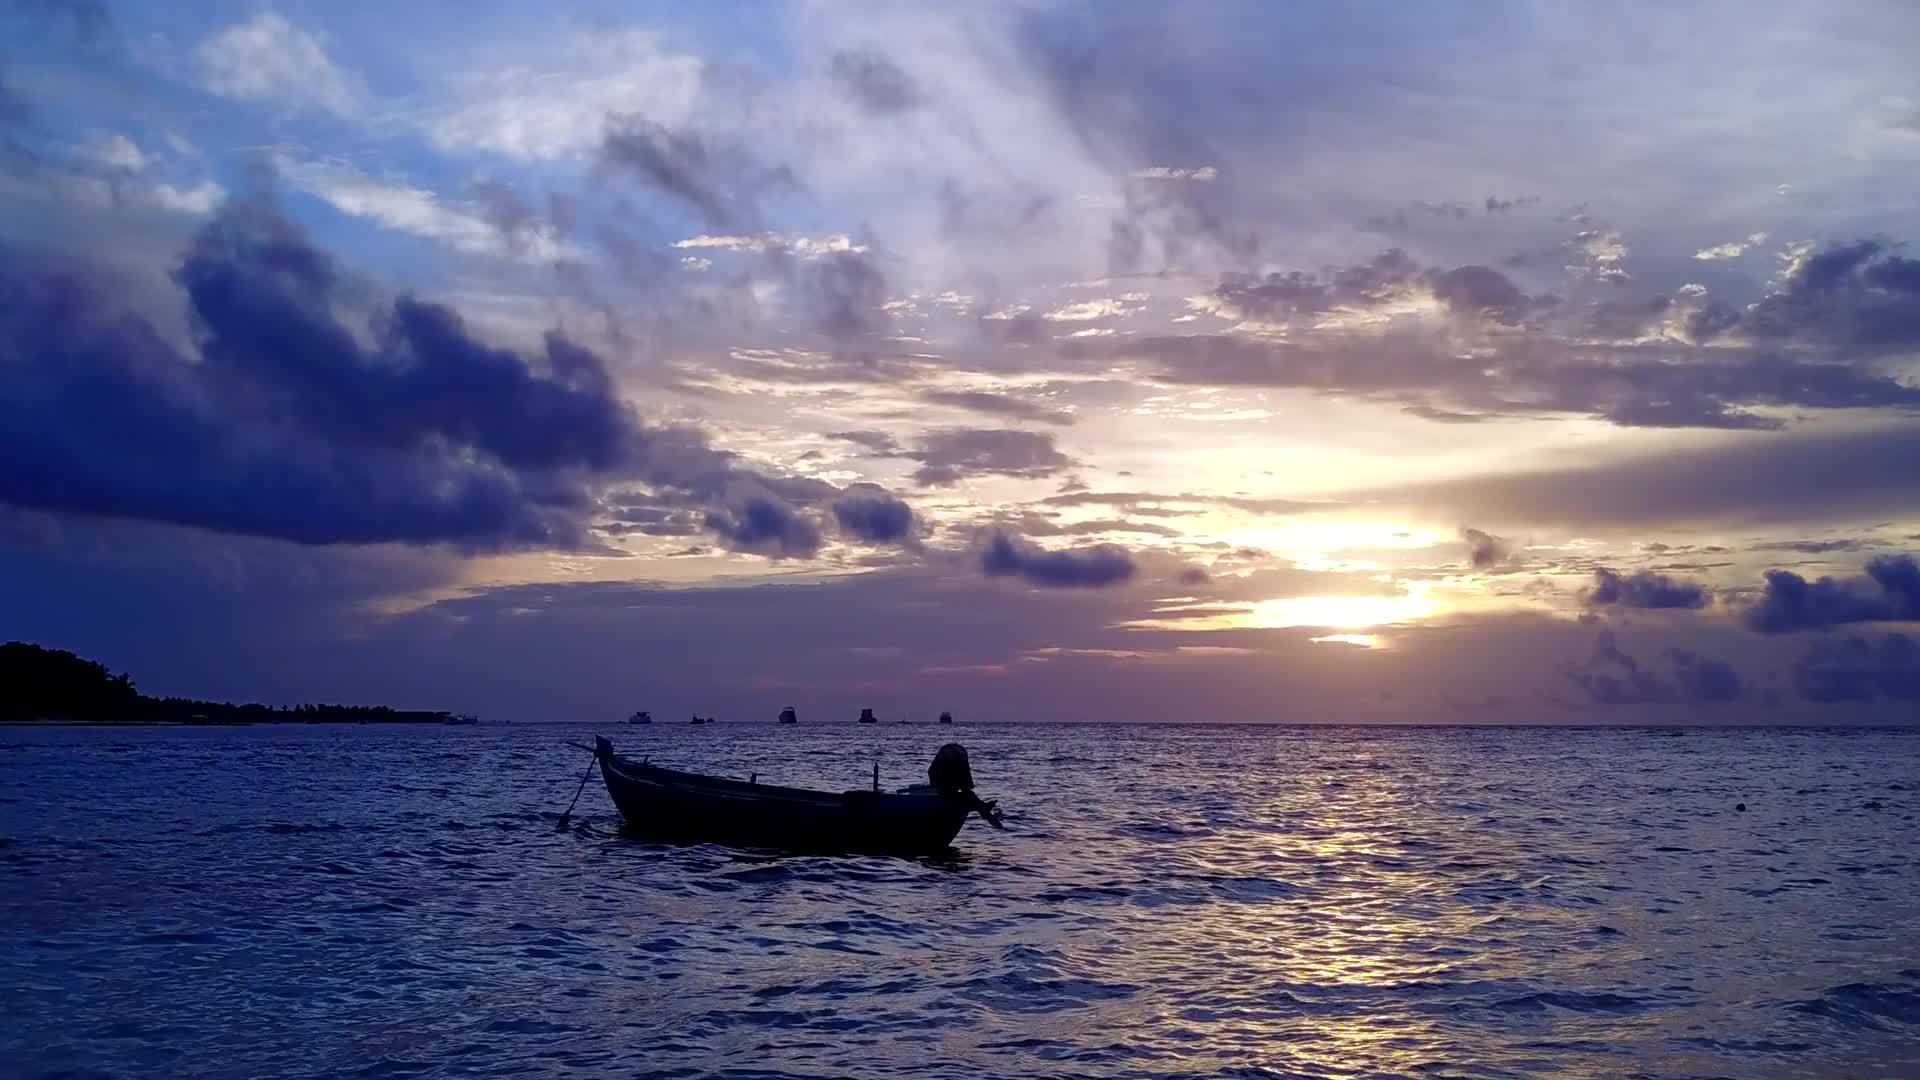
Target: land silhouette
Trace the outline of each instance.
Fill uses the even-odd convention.
[[[318,704],[278,707],[256,703],[238,704],[177,697],[153,698],[139,693],[129,676],[113,673],[104,665],[69,652],[16,641],[0,645],[0,723],[234,724],[263,723],[444,723],[452,717],[447,711],[399,710],[384,706]]]

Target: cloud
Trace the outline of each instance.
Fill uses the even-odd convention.
[[[775,499],[755,495],[747,499],[740,508],[709,511],[705,518],[705,526],[713,532],[732,550],[762,554],[776,559],[789,557],[810,558],[819,552],[821,536],[818,526],[801,513]]]
[[[359,110],[363,94],[357,79],[331,61],[322,39],[301,29],[277,13],[266,11],[220,32],[203,42],[197,52],[202,86],[214,94],[239,100],[257,101],[288,108],[314,108],[345,116]]]
[[[653,32],[629,29],[569,35],[552,54],[483,74],[470,74],[448,92],[458,103],[426,116],[427,137],[439,148],[457,152],[482,150],[526,163],[581,155],[601,145],[610,116],[638,111],[658,123],[676,127],[687,122],[704,86],[705,62],[699,57],[667,51]]]
[[[1602,567],[1594,570],[1594,585],[1582,595],[1586,606],[1616,606],[1643,609],[1695,609],[1705,606],[1708,594],[1703,586],[1646,570],[1624,576],[1612,569]]]
[[[1796,662],[1793,669],[1793,684],[1802,697],[1814,702],[1827,703],[1871,701],[1880,698],[1908,701],[1920,700],[1920,645],[1906,635],[1892,632],[1875,643],[1861,636],[1817,640]]]
[[[1016,576],[1036,586],[1098,588],[1124,583],[1134,576],[1135,566],[1127,550],[1114,545],[1099,545],[1082,550],[1046,551],[1000,532],[991,537],[982,556],[981,569],[989,577]]]
[[[1461,539],[1468,544],[1470,565],[1477,570],[1488,569],[1508,560],[1512,554],[1511,543],[1505,539],[1474,528],[1462,526],[1459,531]]]
[[[788,253],[803,258],[816,258],[840,252],[864,253],[868,249],[845,234],[830,234],[814,237],[767,232],[750,235],[700,235],[674,242],[675,249],[702,249],[741,253]]]
[[[796,187],[794,173],[783,167],[765,168],[748,150],[730,140],[692,130],[673,130],[635,113],[610,117],[599,151],[599,163],[607,172],[623,175],[694,210],[708,229],[728,234],[756,226],[760,217],[757,201],[763,194]]]
[[[325,202],[342,213],[369,220],[387,228],[443,243],[457,250],[473,254],[524,257],[535,262],[551,262],[568,254],[566,246],[551,228],[538,222],[510,189],[494,183],[476,187],[483,204],[469,209],[448,205],[432,192],[401,182],[372,178],[343,163],[298,160],[283,156],[276,159],[277,172],[292,186]]]
[[[848,50],[835,53],[828,64],[828,74],[843,92],[862,109],[874,114],[889,114],[909,111],[920,106],[923,100],[919,87],[910,75],[884,56],[868,50]]]
[[[1062,426],[1068,426],[1074,423],[1074,414],[1061,410],[1051,409],[1019,397],[984,391],[961,391],[927,390],[918,394],[918,399],[927,403],[986,414],[1047,423]]]
[[[1744,612],[1748,627],[1765,634],[1778,634],[1862,622],[1889,621],[1920,621],[1920,564],[1910,555],[1883,555],[1867,561],[1866,575],[1846,578],[1822,577],[1812,582],[1788,570],[1767,571],[1763,596]]]
[[[910,543],[916,538],[916,520],[912,509],[907,503],[884,492],[854,494],[831,504],[834,515],[844,533],[870,543]]]
[[[1148,180],[1212,182],[1219,178],[1219,170],[1213,166],[1203,166],[1190,168],[1163,166],[1155,166],[1137,170],[1129,174],[1133,179]]]
[[[1751,307],[1741,322],[1743,330],[1758,341],[1797,341],[1836,348],[1875,351],[1911,348],[1920,344],[1920,261],[1893,255],[1891,245],[1878,239],[1818,249],[1802,245],[1789,250],[1786,267],[1775,290]]]
[[[1738,258],[1754,247],[1765,242],[1768,237],[1767,232],[1755,232],[1742,241],[1730,242],[1699,250],[1693,255],[1694,259],[1702,261],[1711,261]]]
[[[1423,512],[1434,519],[1545,527],[1648,530],[1653,527],[1718,523],[1748,525],[1831,522],[1909,514],[1920,501],[1920,473],[1911,464],[1920,458],[1920,428],[1909,425],[1803,435],[1751,435],[1702,447],[1672,450],[1593,465],[1486,474],[1466,479],[1344,493],[1343,502],[1373,502]]]
[[[1727,662],[1702,656],[1687,650],[1676,649],[1669,653],[1674,669],[1674,677],[1682,698],[1691,703],[1721,703],[1741,700],[1746,692],[1743,680],[1737,669]]]
[[[1584,692],[1591,704],[1607,706],[1662,704],[1720,704],[1742,700],[1747,693],[1738,669],[1725,662],[1682,649],[1672,649],[1666,654],[1671,671],[1670,677],[1644,665],[1620,648],[1612,630],[1601,630],[1587,662],[1571,667],[1564,674]]]
[[[717,497],[729,461],[686,431],[644,429],[622,401],[599,357],[556,333],[548,335],[537,359],[483,344],[449,308],[405,296],[375,305],[364,328],[343,320],[366,296],[297,226],[263,203],[232,203],[198,232],[174,275],[187,301],[198,357],[183,356],[150,324],[114,307],[100,286],[79,273],[42,271],[22,257],[5,259],[0,407],[9,417],[0,445],[6,459],[33,465],[0,472],[0,501],[45,510],[160,521],[306,543],[443,542],[479,549],[582,545],[598,485],[621,477]]]
[[[1072,466],[1074,461],[1059,451],[1051,434],[1003,429],[951,429],[924,434],[916,448],[897,455],[923,463],[913,476],[922,486],[946,486],[970,476],[998,475],[1022,478],[1036,478],[1052,475]]]

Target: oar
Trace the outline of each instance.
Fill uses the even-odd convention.
[[[570,819],[573,808],[584,789],[586,782],[590,777],[593,769],[598,760],[597,752],[590,760],[587,770],[583,774],[582,778],[574,796],[566,810],[559,816],[558,827],[562,828],[566,827]]]

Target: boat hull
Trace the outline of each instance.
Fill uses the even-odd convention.
[[[971,811],[965,805],[931,789],[902,792],[854,791],[831,793],[713,778],[639,763],[613,755],[601,756],[601,772],[610,797],[634,834],[675,842],[715,842],[734,846],[804,851],[837,851],[935,855],[948,849]]]

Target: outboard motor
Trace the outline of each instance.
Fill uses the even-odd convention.
[[[949,743],[941,746],[928,770],[929,780],[934,787],[950,799],[956,799],[978,812],[980,816],[996,829],[1004,829],[994,801],[983,801],[973,792],[974,784],[967,752],[960,743]]]

